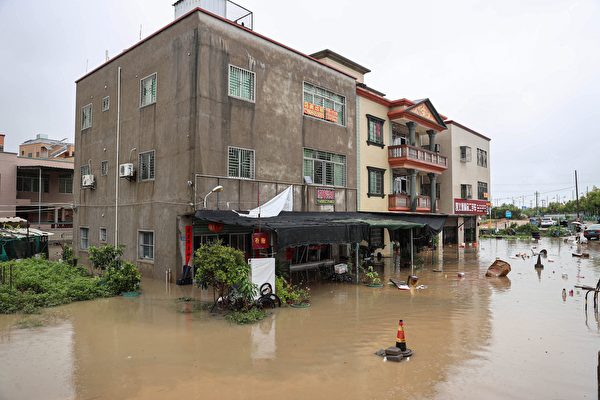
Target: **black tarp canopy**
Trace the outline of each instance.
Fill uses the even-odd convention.
[[[242,216],[232,211],[206,210],[200,210],[195,213],[195,219],[206,221],[251,228],[260,228],[276,232],[279,247],[294,246],[313,243],[333,244],[338,243],[358,243],[369,238],[369,229],[374,227],[392,230],[418,228],[425,228],[429,233],[434,234],[440,231],[443,227],[447,216],[440,214],[421,215],[410,213],[378,213],[356,212],[283,212],[275,217],[257,219]]]

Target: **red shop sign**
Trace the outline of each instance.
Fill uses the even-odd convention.
[[[260,232],[256,233],[252,233],[252,247],[254,250],[261,249],[268,249],[270,245],[269,244],[269,240],[268,233],[264,232]]]
[[[193,253],[193,230],[192,226],[186,226],[185,229],[185,265],[188,265]]]
[[[221,232],[224,226],[224,225],[220,223],[216,223],[212,222],[213,223],[209,223],[208,226],[209,231],[214,232],[212,233],[217,233]]]
[[[464,199],[454,198],[454,210],[455,214],[483,215],[487,214],[488,208],[488,204],[487,200],[480,200]]]

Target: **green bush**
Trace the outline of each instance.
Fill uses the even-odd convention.
[[[295,304],[310,303],[310,289],[307,287],[302,287],[293,285],[288,282],[282,277],[276,275],[275,284],[275,293],[280,299],[283,304]]]
[[[529,223],[515,227],[515,231],[519,234],[531,235],[531,233],[538,232],[540,231],[538,227]]]
[[[107,268],[102,278],[110,292],[115,295],[118,295],[124,292],[138,291],[141,279],[141,275],[134,264],[124,261],[117,265],[113,265]]]
[[[258,292],[258,288],[250,281],[250,268],[245,260],[243,252],[227,246],[223,246],[219,241],[215,243],[204,244],[199,247],[194,256],[194,265],[197,267],[196,272],[196,278],[200,285],[205,286],[212,286],[217,291],[217,295],[221,300],[220,304],[222,308],[235,309],[248,309],[254,302],[254,295]]]
[[[226,319],[233,323],[242,324],[249,324],[257,322],[265,318],[267,314],[265,311],[255,308],[250,309],[242,311],[232,311],[226,315]]]
[[[13,264],[13,283],[11,288],[8,282],[0,285],[0,313],[6,314],[15,312],[34,313],[44,307],[50,307],[77,301],[110,296],[110,293],[98,278],[89,277],[80,269],[61,262],[51,262],[44,259],[31,259],[0,263],[0,268],[4,268],[8,272],[9,266]]]
[[[89,258],[91,263],[94,268],[99,269],[103,271],[111,267],[115,267],[119,264],[120,258],[123,254],[124,246],[120,245],[118,246],[106,245],[101,247],[89,246]]]

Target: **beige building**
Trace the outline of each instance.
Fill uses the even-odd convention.
[[[73,171],[73,161],[59,159],[38,159],[20,156],[16,153],[2,151],[0,153],[0,217],[10,217],[17,216],[29,221],[31,225],[44,229],[59,228],[70,228],[72,224],[72,209],[73,197],[72,193]],[[0,147],[4,148],[3,143],[4,135],[0,135]]]
[[[74,158],[74,144],[66,142],[66,139],[58,140],[48,139],[48,136],[44,134],[38,134],[35,139],[29,140],[23,143],[19,147],[19,153],[20,157],[51,159],[59,159],[73,162]]]
[[[446,124],[448,129],[440,138],[440,153],[448,159],[448,170],[443,174],[440,191],[440,211],[451,215],[446,221],[443,238],[445,244],[460,244],[477,242],[479,235],[479,228],[478,223],[481,216],[486,215],[491,204],[490,155],[490,143],[491,139],[480,133],[455,121],[447,120]]]

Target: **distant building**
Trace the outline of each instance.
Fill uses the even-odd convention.
[[[66,139],[58,140],[48,139],[48,136],[44,134],[38,134],[35,139],[26,141],[19,146],[19,154],[21,157],[34,158],[67,160],[73,162],[74,158],[74,144],[66,142]]]
[[[73,179],[73,161],[66,159],[47,159],[22,157],[15,153],[4,152],[4,135],[0,135],[0,194],[0,217],[10,217],[17,216],[29,221],[31,226],[38,226],[44,229],[57,228],[61,227],[68,228],[72,227]]]
[[[491,139],[476,131],[453,120],[445,120],[448,130],[440,138],[440,154],[446,157],[448,161],[448,169],[442,176],[443,178],[440,183],[440,211],[449,215],[444,228],[443,240],[445,244],[477,243],[479,235],[478,221],[481,216],[487,214],[491,199],[490,170],[490,143]]]

